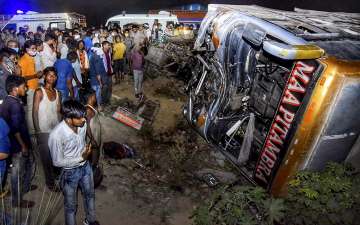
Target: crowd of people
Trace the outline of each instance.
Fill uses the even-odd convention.
[[[37,85],[42,83],[42,72],[45,68],[53,66],[57,70],[58,79],[56,87],[62,94],[62,101],[66,101],[70,97],[81,101],[81,94],[82,88],[86,85],[96,91],[96,93],[101,110],[102,106],[109,103],[109,96],[111,96],[113,82],[116,84],[125,78],[125,74],[133,74],[133,69],[132,64],[136,65],[134,80],[142,80],[142,73],[144,61],[144,55],[150,40],[152,39],[144,25],[133,26],[122,29],[118,27],[110,29],[85,29],[81,28],[63,32],[56,29],[50,32],[45,32],[40,29],[36,33],[21,31],[15,35],[13,31],[6,30],[1,33],[0,43],[1,53],[6,56],[3,63],[7,65],[4,73],[21,75],[29,79],[29,90],[28,97],[32,100],[32,95]],[[35,63],[35,72],[28,66],[32,58]],[[139,98],[143,97],[141,91],[135,95]],[[6,95],[3,87],[0,97]],[[135,87],[135,91],[142,88]]]
[[[61,188],[64,196],[65,221],[67,225],[77,224],[75,219],[77,200],[76,191],[79,186],[84,196],[86,216],[84,223],[93,225],[98,224],[95,217],[94,192],[94,184],[92,170],[101,147],[101,126],[99,120],[99,112],[110,103],[112,92],[112,86],[118,84],[130,74],[134,77],[134,95],[140,102],[144,97],[142,85],[143,81],[144,56],[150,41],[157,41],[159,29],[149,34],[147,24],[139,26],[90,29],[81,28],[70,30],[61,31],[57,29],[45,31],[39,27],[35,33],[27,31],[21,28],[17,34],[14,30],[6,30],[0,33],[0,164],[1,196],[5,196],[7,191],[11,191],[12,207],[33,207],[35,202],[23,200],[24,194],[38,188],[31,184],[35,151],[39,156],[45,176],[45,184],[50,191],[58,192]]]

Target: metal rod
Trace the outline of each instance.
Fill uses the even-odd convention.
[[[40,224],[43,225],[43,224],[45,225],[51,214],[53,210],[57,205],[62,195],[60,194],[59,193],[57,197],[55,193],[54,197],[55,201],[53,201],[49,209],[46,213],[44,217],[44,223]]]
[[[17,177],[18,183],[17,181],[18,191],[17,189],[18,193],[17,192],[18,196],[17,201],[18,199],[18,204],[16,208],[15,207],[15,212],[17,212],[17,208],[20,208],[19,211],[20,220],[21,220],[21,202],[22,198],[21,197],[20,182],[20,161],[19,164],[17,168]],[[15,225],[16,223],[17,225],[18,219],[17,221],[18,216],[17,218],[17,213],[15,213],[16,221]]]
[[[207,70],[205,70],[205,71],[202,75],[200,80],[195,91],[195,95],[199,95],[197,94],[199,93],[201,88],[202,88],[202,86],[207,74]]]
[[[46,206],[44,213],[44,217],[40,220],[40,225],[43,224],[43,219],[44,220],[45,220],[44,222],[46,222],[46,214],[47,211],[50,203],[51,198],[52,200],[52,194],[54,193],[51,192],[47,203]]]
[[[209,71],[210,69],[210,68],[208,64],[206,62],[200,55],[196,55],[196,57],[200,60],[203,65],[205,65],[205,66]]]
[[[29,200],[27,203],[27,214],[26,219],[24,225],[27,225],[28,218],[29,218],[30,211],[29,210]]]
[[[38,211],[38,213],[36,219],[34,220],[35,224],[33,225],[37,225],[38,220],[42,206],[43,201],[46,188],[46,185],[44,185],[44,187],[41,199],[40,204]]]

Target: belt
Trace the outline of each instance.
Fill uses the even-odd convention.
[[[69,168],[63,168],[64,170],[68,170],[75,169],[83,167],[87,165],[88,161],[85,161],[85,163],[81,165],[79,165]]]

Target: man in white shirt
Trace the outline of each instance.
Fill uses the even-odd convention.
[[[76,225],[77,197],[77,190],[79,186],[83,195],[85,213],[86,217],[84,221],[84,225],[99,225],[95,216],[95,196],[93,174],[91,166],[87,159],[91,153],[91,146],[86,146],[86,133],[87,129],[86,118],[86,107],[79,102],[74,100],[68,100],[63,103],[62,109],[62,113],[64,120],[51,131],[48,142],[52,159],[54,166],[62,168],[61,183],[64,199],[65,225]]]
[[[56,55],[56,51],[52,50],[57,48],[54,47],[56,46],[51,47],[51,45],[55,45],[55,37],[51,34],[46,34],[45,36],[45,40],[43,44],[44,47],[42,52],[41,53],[42,60],[44,68],[48,67],[52,67],[57,59]]]

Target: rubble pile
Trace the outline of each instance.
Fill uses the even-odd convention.
[[[194,39],[173,38],[169,38],[166,43],[154,43],[149,46],[148,53],[145,57],[146,63],[145,68],[145,72],[148,77],[154,78],[162,74],[165,74],[169,76],[175,76],[181,74],[181,70],[185,68],[189,58],[192,56],[192,50],[194,42]],[[180,80],[185,78],[179,77]]]
[[[154,96],[160,96],[179,101],[184,101],[186,100],[186,96],[184,92],[184,85],[183,83],[178,81],[176,82],[175,82],[172,80],[161,86],[156,88],[154,91]]]
[[[153,130],[151,126],[143,127],[139,136],[142,141],[142,149],[139,161],[146,168],[151,171],[151,181],[162,184],[182,193],[188,192],[193,193],[194,192],[204,196],[211,191],[205,181],[202,175],[206,172],[211,173],[216,170],[214,174],[220,181],[220,183],[231,183],[237,181],[237,176],[231,172],[227,172],[229,168],[224,165],[224,160],[220,163],[210,152],[212,147],[205,142],[189,127],[186,120],[179,116],[178,121],[175,128],[157,132]]]
[[[150,80],[152,90],[148,92],[148,100],[152,99],[154,103],[159,102],[156,107],[146,106],[147,110],[141,112],[142,107],[134,103],[130,98],[124,97],[113,98],[113,105],[117,106],[109,110],[111,112],[120,106],[124,107],[133,112],[146,119],[147,122],[137,131],[136,140],[130,146],[137,150],[138,155],[134,158],[130,159],[121,159],[121,164],[125,164],[126,168],[132,171],[132,174],[140,180],[153,185],[167,187],[177,192],[184,193],[188,195],[204,196],[211,191],[211,187],[206,182],[203,175],[213,173],[210,171],[224,171],[224,173],[213,172],[221,183],[229,179],[221,177],[228,171],[227,165],[224,158],[220,158],[212,154],[212,146],[208,145],[190,126],[182,114],[181,109],[177,110],[172,119],[158,118],[163,116],[164,107],[168,110],[173,110],[168,102],[175,102],[180,103],[185,102],[184,83],[173,77],[159,75],[156,79]],[[148,120],[145,111],[156,116],[158,113],[151,113],[158,110],[155,108],[160,108],[162,111],[155,120],[155,124],[150,122],[153,120]],[[165,124],[159,126],[159,119]]]

